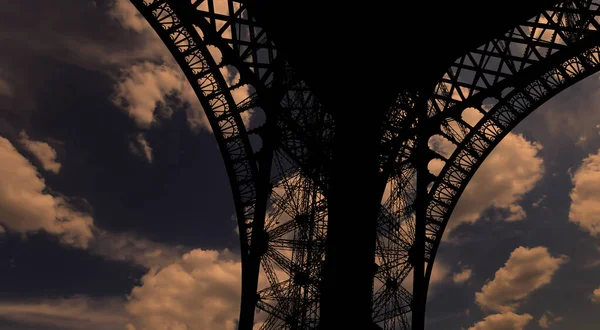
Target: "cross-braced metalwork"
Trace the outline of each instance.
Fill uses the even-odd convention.
[[[256,325],[263,329],[316,329],[320,327],[322,282],[327,255],[329,179],[334,171],[332,145],[337,128],[334,112],[321,104],[303,78],[303,73],[294,68],[277,50],[276,45],[253,15],[253,4],[240,0],[131,0],[162,39],[189,80],[203,106],[222,154],[232,189],[238,221],[242,259],[242,295],[239,328],[250,329]],[[594,1],[572,0],[553,3],[537,15],[474,49],[468,50],[451,65],[433,87],[422,86],[398,91],[398,97],[381,118],[380,171],[387,180],[380,210],[372,219],[377,225],[372,285],[371,314],[372,324],[384,329],[423,329],[426,297],[435,258],[443,233],[458,199],[479,166],[506,134],[541,104],[569,86],[600,70],[600,6]],[[248,119],[249,113],[264,111],[265,122],[259,125]],[[413,287],[404,287],[411,270],[414,276]]]

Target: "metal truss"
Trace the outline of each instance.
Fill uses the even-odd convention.
[[[326,200],[323,194],[324,172],[327,166],[328,141],[332,138],[333,120],[325,113],[306,85],[284,61],[277,61],[277,51],[241,1],[133,1],[132,2],[165,43],[190,82],[202,104],[222,154],[229,178],[236,207],[242,254],[242,297],[239,328],[250,329],[254,326],[255,310],[263,310],[255,315],[261,329],[314,329],[318,326],[320,269],[324,256],[324,240],[326,236]],[[242,119],[243,112],[262,110],[266,118],[262,125],[249,129]],[[253,93],[241,100],[235,98],[236,90],[246,84]],[[231,76],[237,76],[237,81],[232,83]],[[253,138],[261,143],[250,143]]]
[[[429,186],[427,212],[427,244],[425,258],[428,263],[427,272],[427,282],[430,277],[434,260],[444,229],[461,194],[476,171],[495,146],[523,119],[542,104],[565,89],[599,70],[600,20],[600,4],[595,1],[563,1],[509,31],[499,38],[494,39],[459,58],[449,69],[437,86],[428,103],[428,124],[433,128],[429,137],[437,135],[451,142],[455,149],[451,154],[437,150],[435,157],[446,164]],[[477,114],[475,121],[472,114]]]
[[[130,0],[161,38],[189,80],[205,111],[222,154],[234,197],[239,228],[242,259],[242,291],[240,329],[313,329],[318,329],[321,272],[325,255],[324,242],[327,236],[327,182],[330,170],[331,144],[336,125],[299,74],[280,55],[244,0],[154,0]],[[377,220],[376,261],[372,301],[373,322],[383,329],[421,329],[424,316],[425,299],[435,257],[444,229],[461,194],[479,166],[505,135],[538,106],[566,88],[599,70],[600,55],[599,6],[591,1],[563,1],[456,60],[433,88],[402,91],[383,121],[381,170],[389,179]],[[263,111],[265,119],[264,124],[249,126],[243,119],[249,111]],[[439,173],[432,173],[428,167],[432,161],[444,163]],[[407,288],[405,282],[412,270],[414,278],[414,288]],[[450,151],[437,147],[441,138],[453,147]],[[251,92],[240,99],[240,88],[246,88]]]
[[[422,216],[416,215],[414,238],[423,242],[413,241],[412,250],[421,246],[422,259],[415,262],[415,284],[418,277],[416,267],[420,261],[424,262],[426,271],[422,285],[415,285],[414,300],[419,294],[424,313],[424,304],[436,254],[440,244],[443,232],[462,193],[478,168],[493,149],[515,126],[540,105],[565,89],[599,70],[600,54],[600,6],[595,1],[562,1],[502,35],[458,58],[439,81],[431,93],[421,90],[412,94],[413,102],[395,123],[388,121],[398,134],[391,139],[390,145],[404,145],[395,153],[382,156],[386,160],[396,157],[395,163],[384,169],[390,172],[390,180],[416,175],[422,180],[426,197],[421,204],[416,203],[417,197],[403,197],[412,202],[415,213],[422,212]],[[417,195],[417,187],[408,184],[401,192],[404,196]],[[420,224],[425,227],[422,235],[416,231]],[[399,99],[405,99],[407,92],[399,94]],[[439,168],[433,174],[429,168]],[[421,99],[426,100],[421,105],[417,102]],[[389,113],[398,112],[393,107]],[[423,144],[429,147],[419,149]]]

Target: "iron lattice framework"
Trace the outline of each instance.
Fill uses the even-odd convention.
[[[254,18],[252,7],[242,0],[131,0],[161,38],[193,87],[205,111],[222,154],[232,188],[239,228],[242,257],[242,293],[239,329],[315,329],[319,327],[321,290],[328,217],[328,180],[331,170],[331,148],[336,126],[333,118],[319,102],[302,78],[277,51],[276,46]],[[501,139],[530,113],[556,94],[600,69],[600,6],[593,1],[559,1],[534,17],[458,58],[432,88],[401,91],[382,122],[380,169],[388,181],[378,217],[372,301],[372,322],[382,329],[422,329],[427,288],[444,229],[461,194],[477,169]],[[264,112],[264,123],[249,125],[248,113]],[[405,287],[404,282],[414,268],[414,287]]]

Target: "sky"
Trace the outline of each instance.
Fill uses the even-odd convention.
[[[126,0],[53,0],[11,1],[0,9],[0,152],[0,330],[75,330],[84,329],[167,330],[234,329],[239,306],[240,270],[238,239],[230,189],[220,153],[196,98],[160,40]],[[561,93],[533,113],[502,141],[474,176],[455,211],[436,260],[427,310],[427,328],[480,330],[597,329],[600,319],[600,113],[600,79],[596,74]]]

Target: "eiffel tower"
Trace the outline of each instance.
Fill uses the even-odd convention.
[[[600,70],[600,1],[417,1],[339,2],[252,0],[131,0],[169,49],[200,100],[222,154],[234,198],[240,236],[242,281],[239,329],[424,329],[428,284],[445,227],[465,187],[494,147],[533,110],[566,88]],[[248,97],[239,98],[239,89],[249,90]],[[261,122],[246,120],[250,113]],[[412,287],[405,280],[413,276]]]

